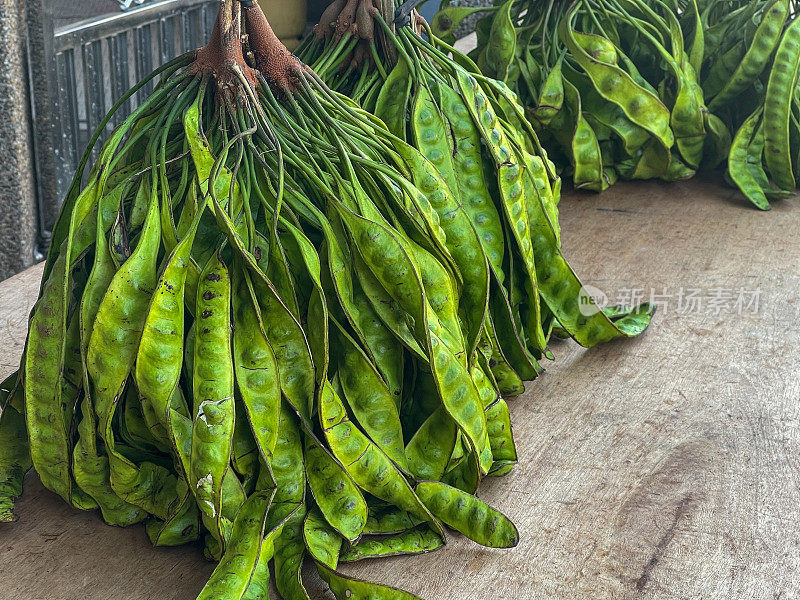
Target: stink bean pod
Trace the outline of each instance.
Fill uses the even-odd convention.
[[[243,505],[234,522],[229,546],[210,578],[198,596],[198,600],[213,600],[221,598],[232,599],[243,599],[258,562],[268,509],[274,492],[255,492]]]
[[[716,111],[725,106],[732,101],[758,78],[765,68],[772,54],[780,39],[789,10],[789,0],[775,0],[765,11],[759,26],[746,53],[723,88],[713,98],[708,105],[709,111]]]
[[[704,153],[704,165],[713,168],[717,167],[720,163],[726,159],[731,148],[732,138],[729,130],[725,123],[717,116],[710,112],[705,115],[706,122],[705,126],[708,133],[705,144]]]
[[[491,451],[486,428],[485,416],[481,410],[479,394],[467,368],[461,364],[444,342],[431,331],[431,345],[432,353],[430,362],[438,391],[444,407],[468,439],[478,459],[480,468],[483,473],[487,473],[491,463]]]
[[[306,512],[304,504],[299,506],[286,520],[283,530],[274,540],[275,586],[285,600],[311,600],[302,582],[302,570],[305,547],[303,540],[303,525]]]
[[[792,191],[795,187],[795,179],[792,167],[792,158],[790,152],[790,115],[793,95],[792,91],[796,84],[800,67],[800,19],[794,19],[785,30],[775,54],[774,64],[769,76],[764,104],[764,129],[765,139],[764,152],[767,168],[773,180],[782,189]]]
[[[543,351],[546,344],[541,326],[539,306],[539,294],[533,249],[530,242],[530,226],[525,209],[522,169],[514,160],[512,146],[488,100],[482,92],[478,91],[475,78],[459,69],[457,76],[459,86],[475,123],[481,132],[482,138],[496,162],[498,187],[501,195],[501,208],[517,247],[522,256],[526,272],[525,282],[526,292],[531,303],[527,325],[534,347]]]
[[[312,509],[307,513],[303,527],[303,538],[307,551],[314,560],[332,569],[337,569],[343,539],[329,524],[318,509]]]
[[[483,7],[453,6],[446,6],[443,2],[441,8],[436,14],[430,24],[433,32],[437,37],[447,41],[455,41],[455,37],[454,32],[465,19],[476,12],[482,11]]]
[[[296,284],[280,241],[276,236],[272,236],[269,241],[264,240],[261,236],[257,236],[255,250],[262,258],[258,265],[272,283],[289,310],[295,318],[300,319],[300,310],[296,292]]]
[[[492,454],[495,462],[502,461],[512,463],[517,462],[517,455],[508,405],[503,399],[499,397],[485,409],[487,421],[487,428],[492,449]]]
[[[30,443],[31,459],[44,485],[61,496],[68,502],[72,502],[72,479],[69,468],[71,461],[71,451],[67,434],[70,423],[66,422],[61,396],[68,321],[68,305],[73,283],[71,274],[73,258],[73,241],[79,225],[96,204],[96,188],[90,185],[76,200],[67,235],[63,242],[58,258],[54,262],[49,276],[42,286],[40,297],[34,308],[29,327],[30,332],[24,357],[23,374],[26,424]]]
[[[429,311],[429,319],[435,318],[437,322],[437,333],[447,340],[448,345],[461,356],[466,357],[464,337],[462,331],[462,325],[458,313],[459,295],[457,283],[444,266],[431,254],[411,241],[408,245],[412,259],[417,265]]]
[[[383,507],[370,506],[368,516],[367,522],[364,529],[364,535],[390,535],[397,534],[410,529],[420,524],[420,521],[405,511],[388,505]]]
[[[370,600],[378,598],[382,600],[422,600],[413,594],[385,585],[365,581],[346,576],[317,562],[317,568],[321,577],[329,586],[337,600]]]
[[[335,328],[334,339],[338,341],[338,376],[346,401],[358,423],[377,446],[404,471],[408,471],[403,441],[402,427],[395,399],[373,365],[363,352],[340,324],[331,318]]]
[[[402,139],[406,138],[406,112],[412,85],[412,80],[408,65],[405,60],[401,59],[397,63],[386,80],[377,98],[375,114],[385,123],[391,133]]]
[[[519,541],[519,535],[516,528],[507,517],[473,496],[442,483],[426,481],[418,483],[415,489],[418,495],[425,505],[446,524],[478,543],[485,546],[499,548],[515,547]]]
[[[158,439],[165,442],[168,438],[165,428],[168,423],[168,409],[181,373],[184,350],[184,331],[185,279],[192,246],[202,212],[201,209],[186,236],[176,245],[163,270],[151,299],[137,353],[134,376],[140,395],[154,413],[158,421]],[[151,430],[156,425],[150,423]]]
[[[694,23],[694,27],[688,55],[689,61],[695,72],[699,75],[701,71],[705,54],[705,39],[704,24],[699,11],[697,0],[691,0],[691,9]]]
[[[573,5],[567,15],[559,24],[559,35],[576,60],[592,80],[599,93],[608,100],[620,106],[630,120],[650,132],[668,148],[674,144],[674,138],[670,125],[670,112],[654,94],[639,85],[620,67],[602,62],[591,56],[578,44],[574,37],[571,23],[578,5]]]
[[[428,553],[442,547],[444,543],[440,535],[426,525],[422,525],[381,539],[364,539],[343,553],[339,559],[343,564],[367,559],[404,555],[416,555]]]
[[[233,282],[235,293],[233,301],[233,352],[236,386],[239,392],[249,425],[251,429],[261,456],[265,462],[270,463],[277,443],[281,396],[280,379],[277,360],[274,352],[266,337],[257,303],[253,297],[246,277],[236,277]]]
[[[499,342],[496,338],[493,325],[490,320],[487,320],[487,331],[486,335],[489,342],[490,353],[488,357],[484,356],[481,362],[485,361],[484,370],[489,371],[496,382],[498,389],[503,396],[508,397],[512,397],[517,396],[523,393],[525,389],[524,384],[520,376],[511,366],[508,360],[504,355]]]
[[[792,191],[779,190],[772,187],[763,166],[763,152],[764,142],[763,121],[758,127],[747,149],[747,167],[750,172],[768,199],[773,199],[793,197],[795,193]]]
[[[542,297],[562,326],[566,328],[579,344],[589,347],[619,337],[630,337],[638,335],[647,327],[654,311],[652,306],[645,304],[635,310],[628,318],[613,323],[599,308],[596,312],[586,310],[586,306],[579,308],[580,303],[592,305],[595,301],[583,291],[583,286],[563,256],[550,226],[547,222],[545,210],[540,201],[538,208],[534,199],[534,210],[530,213],[535,217],[531,224],[531,238],[537,261],[536,265]]]
[[[409,325],[418,344],[426,350],[431,346],[428,337],[428,314],[421,280],[417,267],[412,261],[407,250],[398,238],[385,227],[375,222],[369,221],[342,207],[340,214],[345,225],[354,239],[359,255],[383,287],[408,315]]]
[[[457,430],[456,423],[444,408],[440,407],[431,414],[423,423],[409,442],[405,450],[408,461],[408,468],[411,474],[418,479],[439,480],[444,474],[447,464],[455,446]]]
[[[351,543],[355,543],[360,537],[367,520],[367,505],[361,492],[353,479],[339,462],[318,441],[306,436],[305,457],[306,473],[311,491],[324,518],[341,538],[347,539]]]
[[[153,518],[146,523],[146,531],[149,538],[154,547],[170,547],[183,545],[197,540],[200,535],[200,515],[193,495],[184,480],[179,480],[178,485],[178,495],[181,499],[171,516],[165,521]]]
[[[391,462],[386,455],[354,426],[348,418],[343,404],[330,384],[324,384],[320,401],[320,416],[325,435],[333,453],[345,467],[359,486],[369,493],[404,510],[425,521],[430,522],[434,529],[441,531],[438,522],[421,503],[400,471]]]
[[[748,200],[761,210],[770,210],[770,205],[761,186],[748,168],[748,148],[757,129],[763,110],[760,108],[746,119],[733,138],[728,159],[728,175]]]
[[[146,513],[142,509],[119,498],[111,487],[109,463],[108,457],[100,455],[97,448],[97,432],[94,410],[87,396],[84,396],[81,406],[81,418],[78,425],[78,439],[73,450],[73,475],[78,486],[96,501],[106,523],[122,527],[130,526],[145,519]]]
[[[303,444],[295,415],[287,402],[283,401],[280,410],[278,426],[278,436],[272,461],[270,465],[262,464],[262,471],[268,472],[276,488],[276,492],[270,511],[267,525],[269,529],[274,528],[299,506],[304,503],[306,486],[307,481],[304,461]]]
[[[683,55],[681,63],[675,66],[678,79],[679,90],[672,109],[670,122],[675,135],[676,146],[682,158],[693,170],[700,164],[706,134],[703,116],[705,108],[703,100],[703,93],[697,80],[697,76],[687,57]]]
[[[725,53],[713,63],[702,81],[702,87],[706,95],[713,100],[714,98],[730,80],[731,76],[742,59],[747,49],[742,39],[734,44],[724,52]]]
[[[532,113],[534,119],[544,126],[548,125],[556,114],[562,109],[564,98],[564,92],[562,70],[563,57],[559,59],[548,73],[539,92],[536,106],[531,109]]]
[[[273,524],[267,523],[266,531],[261,542],[259,556],[254,570],[242,600],[261,600],[269,596],[269,582],[270,578],[269,563],[275,556],[276,540],[281,537],[287,525],[301,521],[304,507],[300,504],[280,522]],[[308,597],[301,583],[287,589],[286,580],[281,577],[281,592],[287,600],[306,600]],[[286,546],[281,546],[282,556],[284,559]],[[281,562],[282,566],[286,566],[286,562]],[[283,568],[281,571],[284,575],[286,572]],[[299,582],[299,577],[295,582]]]
[[[282,300],[274,286],[259,267],[255,258],[247,249],[234,224],[226,212],[213,197],[215,216],[227,235],[229,240],[245,263],[251,276],[254,290],[261,312],[267,338],[277,358],[281,390],[294,409],[306,419],[311,413],[314,402],[314,365],[307,339],[301,325]]]
[[[487,310],[489,277],[487,259],[481,245],[480,239],[470,220],[467,212],[454,196],[452,191],[434,164],[413,148],[401,142],[395,142],[395,148],[408,165],[412,173],[412,178],[429,200],[440,219],[440,224],[446,235],[446,244],[464,281],[459,302],[460,315],[467,324],[466,347],[469,357],[474,351]]]
[[[468,494],[473,494],[477,491],[481,478],[480,468],[474,452],[468,452],[459,458],[451,468],[447,471],[442,479],[442,483]]]
[[[480,134],[462,97],[449,86],[441,85],[439,91],[443,114],[452,131],[454,138],[453,160],[458,192],[462,206],[474,228],[490,264],[497,270],[501,271],[504,251],[502,227],[500,216],[494,203],[482,164],[482,154]]]
[[[259,471],[259,462],[260,452],[247,418],[245,408],[240,398],[236,396],[235,401],[231,459],[231,465],[236,474],[242,478],[242,485],[249,486]]]
[[[412,320],[386,290],[375,275],[364,262],[358,253],[354,257],[355,272],[358,278],[359,282],[375,313],[394,336],[417,357],[423,360],[427,360],[427,353],[423,350],[415,339]]]
[[[6,523],[15,521],[16,517],[13,511],[14,502],[22,493],[22,484],[25,473],[32,467],[24,414],[13,405],[17,402],[21,403],[23,390],[15,375],[5,380],[0,388],[0,441],[0,447],[4,448],[0,456],[0,523]]]
[[[163,520],[169,518],[172,506],[178,501],[175,476],[162,466],[147,462],[136,465],[117,451],[112,424],[117,405],[125,391],[125,386],[133,367],[150,300],[157,281],[156,267],[160,237],[160,223],[157,198],[153,197],[140,238],[134,251],[115,274],[99,306],[87,350],[86,363],[93,393],[94,409],[98,418],[98,433],[104,441],[109,461],[110,480],[113,491],[125,501],[141,508]]]
[[[506,290],[500,283],[494,283],[491,304],[491,322],[487,321],[493,337],[492,341],[496,345],[497,364],[506,364],[519,377],[526,380],[531,380],[536,378],[538,370],[538,365],[528,350],[526,342],[515,319],[514,309]]]
[[[78,423],[78,437],[73,450],[73,475],[77,484],[99,504],[105,522],[119,526],[127,526],[145,519],[145,514],[143,510],[124,501],[115,494],[110,482],[109,459],[98,452],[97,441],[98,436],[96,414],[91,399],[91,388],[87,363],[87,353],[90,337],[103,296],[111,283],[116,269],[109,250],[106,234],[114,222],[122,199],[122,187],[99,201],[94,262],[78,308],[79,313],[84,397],[81,406],[81,417]]]
[[[600,35],[591,33],[583,33],[573,30],[572,34],[577,44],[588,54],[599,62],[611,65],[616,65],[618,61],[618,53],[616,47],[612,42]]]
[[[574,170],[573,179],[576,189],[586,189],[594,191],[602,191],[608,186],[604,184],[602,158],[598,141],[594,131],[591,126],[583,115],[581,104],[581,98],[575,86],[565,79],[564,86],[566,103],[569,107],[575,124],[571,142],[572,158]]]
[[[403,373],[405,362],[405,356],[402,344],[398,343],[391,330],[383,324],[379,316],[375,311],[357,279],[353,283],[352,304],[357,307],[357,313],[360,317],[358,324],[358,328],[366,341],[366,346],[369,350],[373,361],[389,389],[399,411],[402,397]]]
[[[515,55],[517,42],[515,29],[511,16],[514,0],[508,0],[500,6],[498,14],[493,20],[486,48],[486,63],[495,78],[504,81],[509,75],[509,70]]]
[[[231,285],[229,271],[219,254],[214,254],[202,271],[198,291],[196,310],[197,319],[194,355],[193,391],[194,397],[192,441],[189,480],[195,491],[201,511],[205,516],[218,522],[222,512],[222,483],[230,461],[234,422],[234,371],[231,344]]]

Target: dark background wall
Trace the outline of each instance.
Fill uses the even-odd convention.
[[[319,17],[327,4],[328,4],[328,0],[311,0],[309,8],[309,21],[316,21]]]
[[[26,56],[25,12],[22,0],[0,0],[0,166],[0,271],[0,281],[33,264],[36,235],[36,195],[33,173],[32,138],[29,126],[31,121]]]

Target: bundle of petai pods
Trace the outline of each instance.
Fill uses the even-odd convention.
[[[265,598],[274,572],[274,585],[285,600],[307,600],[301,569],[309,558],[337,598],[415,598],[408,593],[343,575],[338,564],[384,556],[431,552],[446,543],[446,526],[488,547],[513,547],[519,538],[512,522],[474,496],[483,477],[507,474],[518,460],[505,397],[522,391],[522,380],[535,378],[552,331],[589,345],[642,333],[653,314],[649,306],[602,311],[592,305],[560,251],[557,209],[559,181],[508,87],[478,74],[462,57],[426,43],[408,26],[394,32],[368,2],[344,3],[385,31],[357,78],[379,102],[368,103],[350,75],[306,67],[283,48],[258,7],[223,0],[210,44],[162,66],[120,100],[93,137],[58,218],[20,369],[0,386],[0,522],[13,520],[13,504],[32,465],[46,487],[80,510],[98,509],[107,523],[123,527],[143,522],[154,546],[170,546],[199,541],[217,565],[200,598]],[[114,130],[85,174],[93,147],[120,105],[156,77],[155,91]],[[334,65],[350,42],[327,44],[315,42]]]
[[[485,74],[503,80],[520,95],[528,117],[561,170],[571,175],[575,188],[602,191],[619,178],[674,180],[693,176],[699,169],[726,165],[726,176],[758,209],[769,209],[769,200],[794,194],[800,163],[800,94],[798,84],[800,57],[800,27],[796,0],[496,0],[478,26],[478,46],[471,55]],[[432,23],[433,33],[447,40],[460,21],[477,10],[445,4]]]
[[[396,30],[392,27],[395,3],[389,2],[389,15],[373,6],[372,0],[332,1],[298,54],[329,86],[348,96],[381,119],[396,138],[395,147],[402,155],[423,154],[429,169],[411,176],[427,195],[437,197],[440,191],[429,186],[427,172],[438,171],[448,194],[461,209],[464,226],[475,231],[489,274],[463,271],[465,290],[474,306],[483,306],[485,281],[489,279],[488,312],[479,316],[484,332],[475,338],[501,393],[512,396],[522,391],[522,380],[533,379],[541,369],[537,361],[548,354],[546,347],[552,333],[571,338],[588,347],[619,337],[637,335],[648,324],[652,307],[611,307],[596,316],[581,306],[581,283],[562,254],[557,208],[562,183],[514,94],[503,82],[484,76],[466,56],[436,37],[417,13],[410,14],[407,25]]]

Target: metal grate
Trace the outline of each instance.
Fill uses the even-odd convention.
[[[218,6],[218,0],[163,0],[121,13],[71,24],[54,30],[49,86],[52,98],[52,119],[55,162],[56,192],[64,197],[85,147],[106,113],[123,94],[139,80],[155,68],[182,53],[196,48],[205,43],[212,29]],[[106,129],[103,139],[135,108],[134,104],[142,101],[154,89],[152,82],[124,105]]]

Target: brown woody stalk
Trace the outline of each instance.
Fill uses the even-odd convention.
[[[236,0],[220,0],[220,6],[211,37],[207,45],[197,50],[195,61],[192,68],[198,75],[209,75],[215,78],[219,92],[235,93],[242,83],[236,71],[240,71],[251,84],[255,85],[258,79],[257,74],[245,61],[242,43],[241,16],[241,4]]]
[[[297,90],[303,71],[306,67],[296,58],[290,52],[275,34],[260,6],[257,3],[245,9],[245,24],[248,36],[248,44],[254,60],[256,69],[261,73],[274,91],[284,94],[292,94]]]

